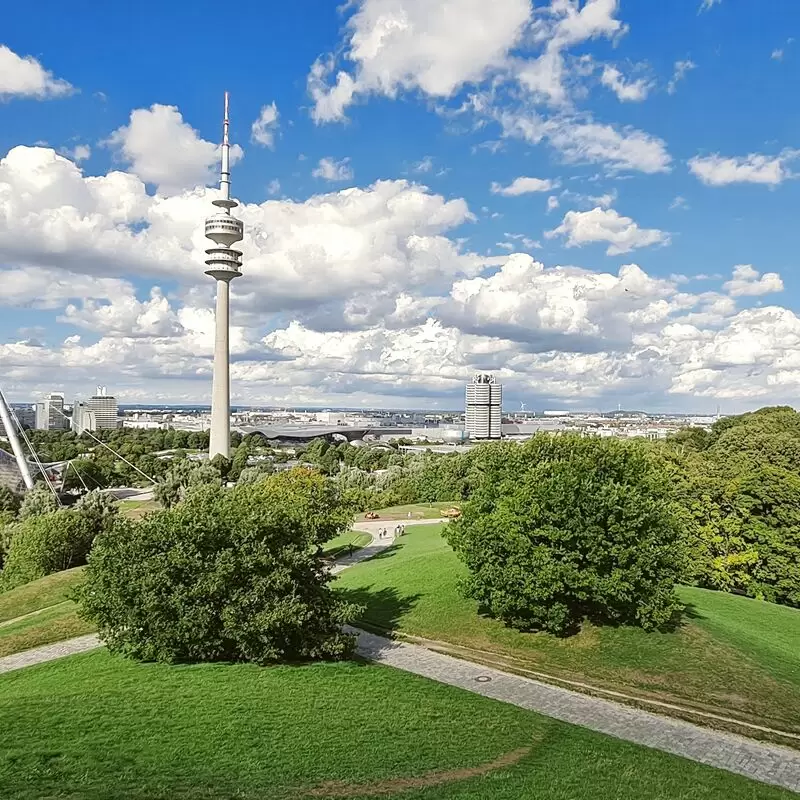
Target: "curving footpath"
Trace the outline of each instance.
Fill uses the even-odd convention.
[[[573,724],[764,782],[800,793],[800,751],[706,728],[547,684],[435,652],[417,645],[403,643],[355,629],[350,629],[358,638],[357,652],[364,658]],[[0,674],[95,648],[102,645],[94,634],[0,658]],[[378,529],[392,523],[379,521],[356,523],[353,528],[372,534],[371,544],[336,562],[332,572],[337,573],[356,563],[370,558],[391,545],[394,538],[377,538]],[[442,523],[444,519],[400,521],[407,526]]]

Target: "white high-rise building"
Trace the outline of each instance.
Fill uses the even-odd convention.
[[[243,239],[244,224],[232,215],[230,211],[239,204],[231,199],[230,184],[230,162],[228,92],[225,93],[220,188],[222,197],[211,202],[221,210],[205,220],[205,236],[213,242],[214,246],[206,250],[206,274],[216,280],[215,341],[212,392],[209,457],[213,459],[217,455],[230,456],[230,370],[229,339],[229,301],[230,281],[242,274],[240,270],[242,252],[230,247]]]
[[[65,430],[69,428],[69,421],[64,412],[64,395],[60,393],[50,393],[44,401],[36,404],[35,427],[41,430]]]
[[[97,427],[96,417],[94,412],[87,403],[76,400],[73,404],[72,417],[71,424],[73,432],[80,436],[85,431],[95,431]]]
[[[479,373],[474,376],[472,382],[466,385],[465,424],[465,432],[472,439],[500,439],[502,429],[502,385],[497,383],[493,375]]]
[[[84,426],[83,430],[91,430],[112,429],[119,428],[118,402],[115,397],[108,395],[106,387],[98,385],[96,394],[89,399],[87,405],[94,418],[95,428]],[[87,423],[90,422],[87,418]]]

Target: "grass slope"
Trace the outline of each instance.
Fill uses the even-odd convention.
[[[71,592],[80,580],[84,567],[78,567],[73,569],[55,573],[7,591],[0,593],[0,623],[62,602],[68,599]]]
[[[325,543],[322,552],[326,558],[334,558],[348,554],[348,545],[352,545],[354,550],[363,547],[371,542],[372,538],[370,534],[351,530],[343,533]]]
[[[81,580],[83,567],[58,572],[0,594],[0,657],[23,651],[41,645],[48,644],[90,632],[94,629],[90,624],[78,618],[76,604],[69,599],[70,593]]]
[[[466,570],[441,537],[442,526],[411,527],[392,549],[341,574],[337,584],[352,591],[354,601],[367,605],[363,620],[367,624],[495,654],[512,660],[514,665],[547,674],[641,696],[677,703],[787,730],[800,730],[800,611],[697,589],[681,589],[682,598],[691,604],[689,619],[674,633],[646,633],[632,627],[586,627],[579,635],[564,639],[541,633],[521,633],[477,614],[475,604],[461,597],[456,584]]]
[[[379,666],[348,663],[262,669],[247,665],[206,665],[175,667],[130,662],[98,651],[0,676],[0,784],[4,800],[32,800],[36,798],[129,799],[266,798],[284,800],[307,797],[401,797],[405,800],[520,800],[593,800],[612,797],[621,800],[779,800],[793,795],[733,775],[564,724],[454,688]]]

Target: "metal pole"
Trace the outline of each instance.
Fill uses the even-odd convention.
[[[8,438],[17,461],[18,466],[26,488],[30,490],[34,488],[34,484],[25,455],[18,438],[14,421],[13,421],[3,393],[0,390],[0,416]]]

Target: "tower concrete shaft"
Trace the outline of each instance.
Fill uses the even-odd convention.
[[[215,329],[215,341],[212,392],[209,455],[210,459],[219,454],[230,458],[230,398],[229,335],[229,280],[218,279],[216,286]]]
[[[238,204],[230,198],[230,159],[228,97],[227,91],[225,95],[220,185],[222,197],[212,202],[220,211],[205,220],[205,236],[216,245],[206,250],[207,258],[205,262],[208,268],[204,273],[216,279],[215,339],[212,392],[209,457],[213,459],[217,455],[230,456],[230,377],[229,312],[230,281],[242,275],[240,271],[242,252],[230,246],[243,239],[244,224],[230,213]]]

